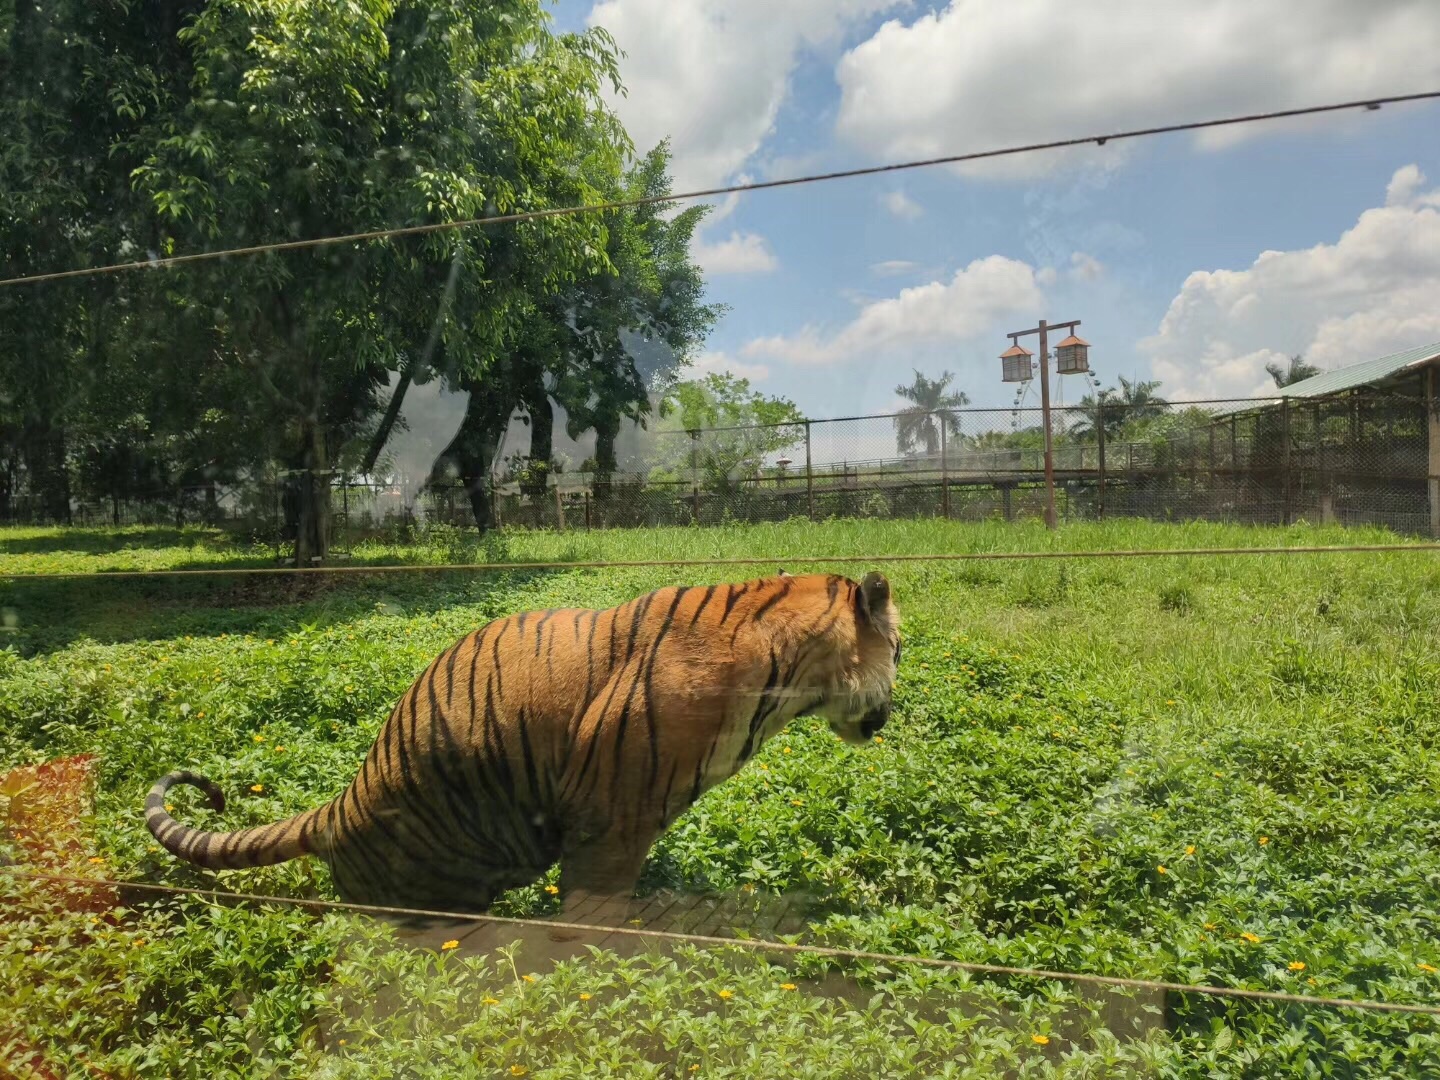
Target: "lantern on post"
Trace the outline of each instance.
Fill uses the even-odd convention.
[[[1002,363],[1002,381],[1009,383],[1027,382],[1033,380],[1032,353],[1016,343],[1000,356]]]
[[[1056,346],[1056,369],[1059,374],[1083,374],[1089,371],[1088,358],[1089,343],[1072,333]]]

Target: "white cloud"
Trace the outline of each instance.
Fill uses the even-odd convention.
[[[919,264],[908,260],[888,260],[872,264],[870,268],[873,274],[883,277],[897,276],[911,272],[917,269]]]
[[[761,363],[749,363],[737,360],[724,352],[706,350],[685,371],[685,378],[700,378],[711,373],[722,373],[727,372],[755,383],[769,379],[770,367]]]
[[[889,213],[898,218],[912,221],[924,215],[924,208],[912,199],[903,191],[898,189],[881,194],[879,198],[882,205]]]
[[[984,3],[953,0],[948,7],[904,24],[893,19],[841,58],[836,71],[843,96],[836,123],[838,133],[878,158],[917,158],[1185,120],[1431,88],[1440,80],[1440,5],[1431,0],[1282,0],[1265,4],[1248,0],[1152,0],[1143,4],[1132,0],[1012,0]],[[1031,176],[1077,160],[1116,162],[1130,144],[1113,144],[1103,149],[1036,153],[969,165],[964,171],[987,176]],[[1274,124],[1236,126],[1197,136],[1195,145],[1215,148],[1274,128]]]
[[[901,0],[667,0],[603,0],[594,6],[588,20],[609,30],[622,50],[621,75],[629,94],[614,103],[637,146],[645,150],[666,136],[672,137],[676,191],[712,187],[742,167],[769,134],[788,92],[790,75],[802,51],[833,46],[853,21],[897,7]]]
[[[895,296],[866,304],[852,321],[831,336],[810,325],[793,335],[755,339],[741,349],[746,357],[768,357],[799,364],[824,365],[859,356],[868,358],[918,346],[958,342],[993,332],[992,324],[1002,316],[1038,309],[1041,298],[1034,271],[1027,263],[996,255],[974,261],[954,274],[949,282],[937,281],[903,290]]]
[[[1084,282],[1092,282],[1098,280],[1104,273],[1104,266],[1099,260],[1083,252],[1074,252],[1071,257],[1071,264],[1068,275],[1074,280]]]
[[[775,270],[778,266],[778,260],[762,235],[748,231],[732,231],[728,238],[712,243],[701,237],[696,238],[692,251],[694,259],[707,274],[765,273]]]
[[[1140,344],[1169,395],[1175,398],[1244,397],[1274,389],[1263,367],[1300,351],[1309,363],[1330,370],[1440,339],[1440,189],[1423,191],[1424,176],[1412,165],[1393,174],[1385,206],[1367,210],[1336,242],[1290,252],[1264,251],[1247,270],[1197,271],[1189,275],[1154,335]]]

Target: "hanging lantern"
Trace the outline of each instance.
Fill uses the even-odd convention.
[[[1033,354],[1016,343],[1012,347],[1001,354],[1002,366],[1002,381],[1009,383],[1026,382],[1033,378],[1032,359]]]
[[[1089,343],[1072,333],[1056,347],[1056,365],[1059,374],[1083,374],[1089,371],[1088,358]]]

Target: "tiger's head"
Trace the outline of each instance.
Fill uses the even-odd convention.
[[[840,621],[840,629],[849,631],[853,625],[853,635],[844,632],[838,641],[845,647],[831,689],[815,712],[827,720],[832,731],[846,743],[862,744],[871,740],[885,725],[890,717],[892,692],[901,655],[900,618],[892,599],[890,586],[883,574],[871,571],[854,590],[847,617]]]

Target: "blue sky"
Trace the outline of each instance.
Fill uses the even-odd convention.
[[[1264,363],[1298,351],[1328,369],[1440,337],[1440,103],[1252,129],[1236,139],[1174,136],[958,170],[932,169],[756,193],[723,203],[696,245],[713,297],[732,308],[709,342],[699,367],[738,371],[817,417],[889,410],[911,369],[952,372],[976,405],[1009,405],[1013,391],[997,378],[1005,330],[1079,317],[1102,383],[1121,375],[1159,378],[1174,398],[1249,395],[1264,385]],[[616,105],[641,147],[670,134],[680,188],[861,165],[1154,123],[1440,87],[1440,4],[1405,0],[1276,2],[1216,0],[1198,17],[1188,2],[984,0],[909,5],[891,0],[606,0],[599,4],[561,0],[553,8],[558,29],[604,24],[628,53],[621,68],[631,94]]]

